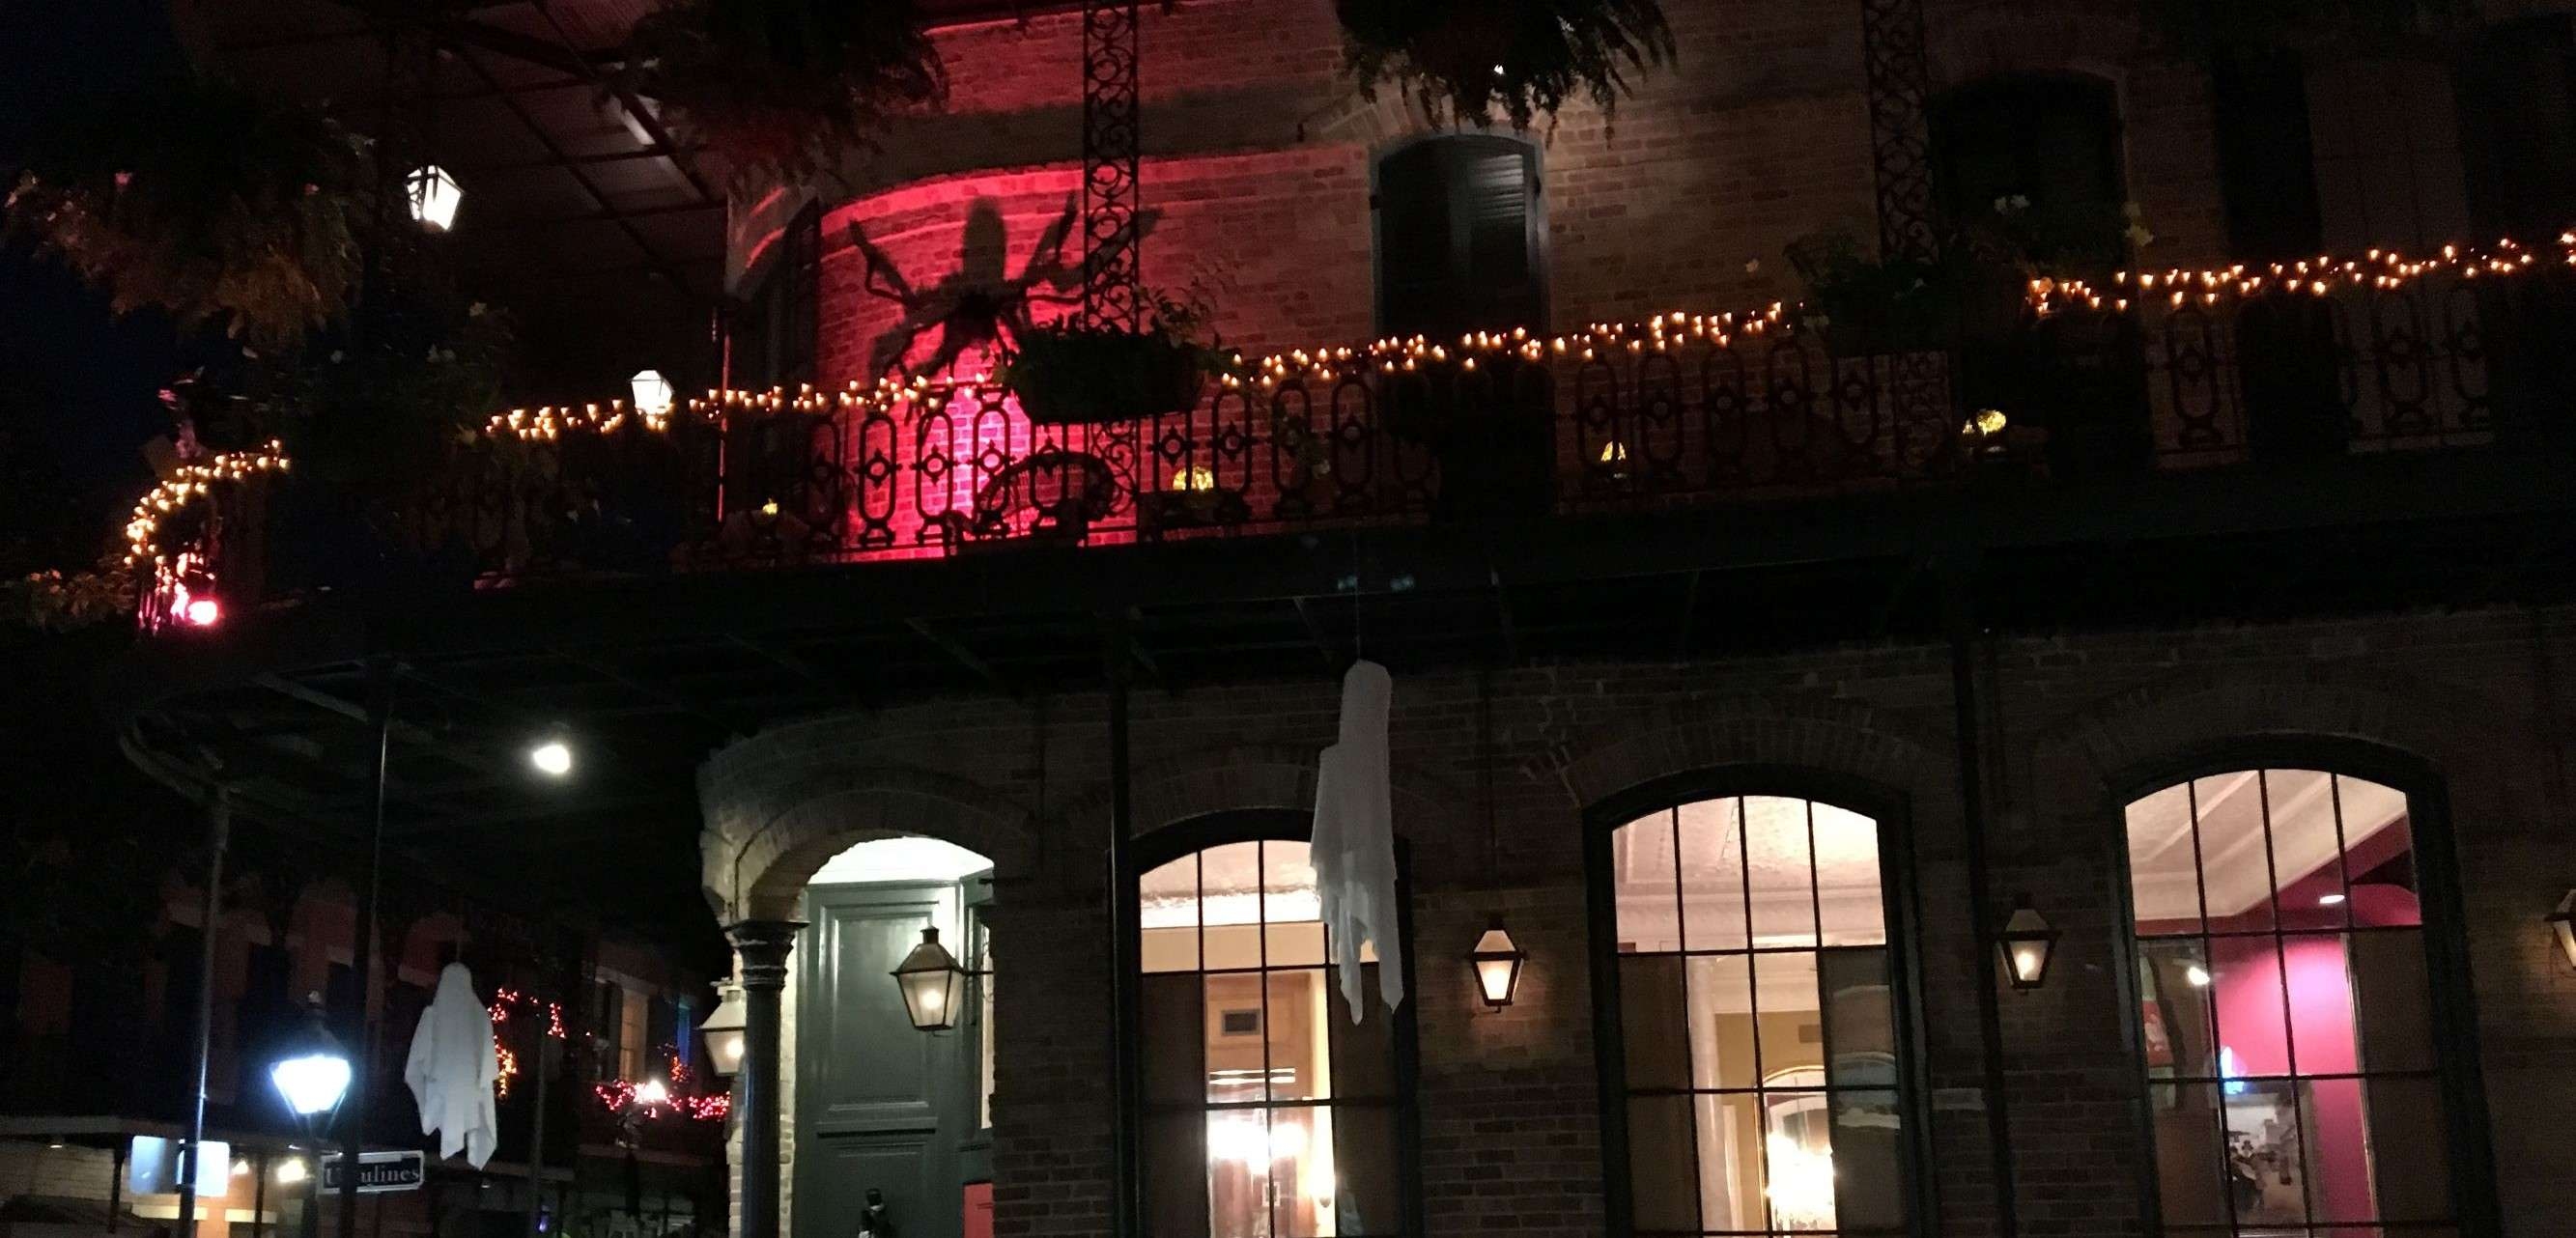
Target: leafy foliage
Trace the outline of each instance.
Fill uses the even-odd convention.
[[[1786,257],[1805,285],[1809,320],[1860,352],[1947,348],[1957,341],[1962,331],[1981,336],[2008,330],[2019,315],[2028,281],[2076,277],[2099,281],[2153,240],[2134,203],[2115,208],[2089,204],[2048,207],[2014,196],[1957,223],[1953,237],[1937,258],[1881,257],[1846,227],[1805,234],[1787,247]]]
[[[5,204],[7,225],[108,293],[117,312],[155,306],[172,314],[185,329],[220,321],[228,332],[265,344],[281,344],[339,316],[361,275],[360,233],[373,199],[366,143],[315,108],[262,101],[232,84],[183,77],[162,81],[120,97],[52,134],[28,157]]]
[[[1569,99],[1588,99],[1608,114],[1630,89],[1627,74],[1671,60],[1675,43],[1658,0],[1337,0],[1336,9],[1346,36],[1346,63],[1365,93],[1390,80],[1421,101],[1436,122],[1487,124],[1497,107],[1516,129],[1528,129],[1540,113],[1552,118]]]
[[[1212,343],[1211,308],[1203,298],[1152,294],[1144,330],[1134,332],[1067,321],[1030,327],[1018,333],[1011,353],[997,370],[997,380],[1019,398],[1024,414],[1040,424],[1095,423],[1176,411],[1193,405],[1208,378],[1234,372],[1239,363]]]
[[[637,21],[629,37],[624,85],[671,108],[676,124],[726,158],[739,188],[765,177],[796,181],[831,169],[842,153],[867,147],[876,131],[895,113],[942,103],[948,85],[944,66],[912,0],[676,0]]]

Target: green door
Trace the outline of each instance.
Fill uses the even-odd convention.
[[[913,1029],[890,974],[929,926],[971,967],[981,954],[981,916],[968,908],[989,898],[989,878],[971,877],[962,882],[892,882],[808,887],[800,961],[795,1058],[793,1238],[855,1238],[871,1188],[881,1192],[897,1238],[962,1238],[962,1189],[988,1160],[981,1115],[979,1022],[969,1021],[946,1033],[927,1034]],[[981,1003],[968,1004],[979,1021]]]

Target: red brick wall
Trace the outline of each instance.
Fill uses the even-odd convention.
[[[1998,901],[2026,894],[2066,935],[2047,989],[2000,996],[2022,1234],[2108,1238],[2139,1233],[2137,1066],[2122,1050],[2128,1016],[2117,991],[2121,771],[2227,739],[2305,735],[2367,739],[2416,755],[2440,770],[2455,820],[2507,1235],[2538,1238],[2576,1232],[2576,1202],[2558,1187],[2576,1167],[2566,1120],[2576,1088],[2576,978],[2552,952],[2538,919],[2576,877],[2563,852],[2570,797],[2557,666],[2567,661],[2576,612],[2497,611],[1995,641],[1980,650],[1985,741],[1992,771],[1991,882]],[[1665,773],[1749,763],[1788,764],[1867,778],[1908,801],[1920,908],[1921,1011],[1933,1089],[1935,1233],[1985,1235],[1992,1216],[1974,985],[1996,983],[1994,963],[1976,950],[1967,901],[1947,656],[1940,648],[1889,644],[1707,662],[1559,665],[1514,669],[1495,678],[1497,865],[1490,869],[1479,811],[1472,676],[1400,678],[1394,724],[1399,825],[1413,842],[1424,1203],[1433,1233],[1599,1234],[1604,1220],[1582,875],[1584,808]],[[988,700],[934,701],[780,727],[718,753],[705,770],[708,887],[737,911],[744,880],[793,893],[802,873],[767,871],[771,856],[817,857],[894,820],[1016,856],[1002,866],[996,953],[1024,970],[1001,988],[997,1234],[1064,1238],[1107,1233],[1106,995],[1101,922],[1106,718],[1098,697],[1048,700],[1042,762],[1030,705]],[[1222,808],[1304,804],[1312,752],[1333,736],[1336,686],[1320,672],[1309,680],[1138,691],[1133,719],[1139,829]],[[1519,1003],[1497,1015],[1473,1007],[1463,957],[1485,913],[1499,907],[1532,957]],[[865,811],[794,813],[828,794]],[[1035,837],[992,834],[1014,806]],[[881,804],[865,790],[897,777]]]

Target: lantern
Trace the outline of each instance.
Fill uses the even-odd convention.
[[[630,380],[631,402],[637,411],[650,416],[665,415],[674,407],[674,386],[658,370],[646,369],[637,372]]]
[[[286,1055],[271,1067],[270,1079],[290,1110],[311,1134],[327,1130],[354,1077],[349,1056],[325,1028],[320,1003],[314,1002],[308,1006],[306,1025],[286,1046]]]
[[[1501,917],[1493,916],[1468,957],[1473,969],[1481,998],[1489,1009],[1499,1010],[1512,1004],[1527,955],[1512,940]]]
[[[451,228],[462,197],[461,188],[452,176],[442,168],[432,164],[417,168],[408,175],[406,185],[411,214],[415,221],[429,231],[443,232]]]
[[[2546,918],[2558,947],[2572,968],[2576,968],[2576,889],[2571,889]]]
[[[925,927],[921,941],[891,974],[897,982],[914,1028],[926,1032],[945,1031],[955,1026],[963,1000],[966,971],[940,942],[936,927]]]
[[[2038,988],[2044,981],[2060,934],[2024,899],[2017,906],[1997,938],[2006,977],[2015,989],[2027,991]]]
[[[726,983],[719,986],[720,1001],[699,1028],[707,1046],[712,1070],[719,1077],[730,1078],[739,1070],[745,1053],[746,1031],[745,1006],[739,984]]]

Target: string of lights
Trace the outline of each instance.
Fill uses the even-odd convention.
[[[497,990],[488,1012],[495,1027],[494,1036],[497,1061],[496,1097],[507,1100],[514,1080],[521,1070],[517,1055],[507,1046],[500,1027],[509,1020],[514,1010],[524,1009],[535,1011],[541,1004],[530,995],[506,987]],[[567,1039],[560,1003],[546,1002],[541,1005],[548,1021],[544,1034],[556,1040]]]
[[[1365,345],[1291,349],[1237,364],[1218,381],[1230,393],[1252,385],[1267,393],[1299,378],[1333,384],[1373,370],[1388,374],[1447,369],[1470,374],[1499,360],[1597,362],[1607,358],[1733,347],[1739,342],[1791,335],[1818,323],[1805,305],[1777,301],[1747,310],[1715,313],[1665,312],[1632,322],[1601,321],[1558,335],[1523,329],[1464,333],[1454,343],[1420,336],[1379,338]],[[2505,278],[2552,266],[2576,267],[2576,229],[2540,248],[2503,237],[2490,246],[2445,245],[2434,255],[2412,256],[2395,249],[2372,249],[2354,258],[2329,254],[2283,262],[2116,272],[2105,287],[2081,279],[2031,278],[2027,304],[2039,316],[2079,309],[2127,314],[2148,306],[2177,309],[2273,295],[2323,296],[2342,290],[2392,291],[2437,274],[2468,280]],[[488,416],[483,431],[490,439],[551,444],[574,432],[613,434],[633,423],[650,433],[667,432],[679,416],[714,427],[744,416],[937,412],[958,398],[977,398],[994,383],[988,370],[961,377],[906,376],[851,383],[842,389],[712,389],[673,408],[640,408],[625,401],[514,408]],[[197,610],[187,610],[190,571],[202,577],[202,568],[176,563],[159,538],[167,520],[209,493],[208,488],[290,468],[280,442],[257,449],[223,454],[180,468],[137,501],[125,530],[124,566],[155,565],[155,594],[188,620],[209,626],[217,612],[200,579]]]

